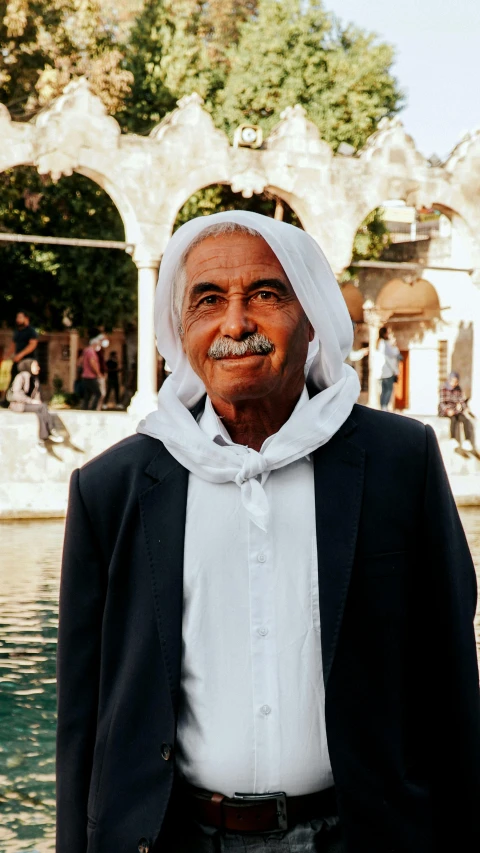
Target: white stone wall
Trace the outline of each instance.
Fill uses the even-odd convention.
[[[95,457],[112,445],[135,432],[137,421],[124,412],[103,412],[63,411],[56,413],[61,421],[58,425],[66,440],[64,444],[47,444],[48,450],[47,454],[40,454],[36,448],[38,437],[38,422],[34,413],[16,413],[0,408],[0,517],[49,517],[64,516],[66,509],[70,476],[73,471]]]

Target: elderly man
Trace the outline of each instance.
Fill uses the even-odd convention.
[[[418,853],[479,849],[480,713],[473,621],[476,595],[472,563],[431,428],[417,422],[357,406],[358,378],[344,362],[352,347],[352,326],[336,281],[317,243],[300,230],[252,213],[231,212],[194,220],[177,231],[164,255],[157,293],[156,328],[160,349],[173,371],[159,393],[159,408],[139,426],[139,434],[115,446],[73,475],[63,564],[59,642],[58,775],[58,853],[189,853],[223,851],[328,853]]]

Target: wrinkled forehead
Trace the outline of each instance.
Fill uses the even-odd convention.
[[[208,280],[228,279],[251,280],[258,278],[273,277],[282,279],[288,284],[288,279],[281,262],[273,250],[261,235],[238,232],[215,235],[207,235],[202,239],[197,240],[185,253],[185,269],[187,286],[207,277]]]

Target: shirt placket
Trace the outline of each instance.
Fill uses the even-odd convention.
[[[251,651],[255,765],[253,785],[253,793],[261,793],[272,790],[280,771],[279,724],[279,696],[277,672],[275,608],[274,603],[275,583],[274,558],[271,523],[266,532],[253,523],[249,521],[248,550],[249,573],[250,619],[250,635]]]

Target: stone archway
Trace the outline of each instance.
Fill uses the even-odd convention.
[[[98,183],[111,196],[124,222],[127,243],[131,244],[138,271],[138,307],[139,325],[138,390],[132,407],[139,416],[156,406],[156,358],[153,327],[154,294],[160,261],[180,206],[200,187],[223,182],[246,195],[270,190],[286,201],[298,215],[305,229],[320,243],[335,272],[339,274],[350,262],[355,232],[367,214],[388,199],[403,199],[408,205],[431,207],[435,200],[461,215],[471,234],[472,267],[480,264],[480,130],[462,140],[444,166],[432,166],[417,150],[398,119],[383,120],[362,151],[350,156],[335,155],[299,106],[288,107],[260,150],[232,147],[224,133],[215,128],[196,93],[179,100],[178,107],[145,137],[121,133],[119,127],[83,79],[68,85],[63,94],[31,122],[12,122],[6,108],[0,104],[0,171],[18,165],[31,165],[55,178],[77,171]],[[480,325],[480,299],[472,304],[473,320]],[[473,382],[480,402],[480,375],[474,376]]]
[[[408,409],[415,413],[422,413],[436,414],[438,403],[439,373],[440,358],[438,337],[436,333],[436,326],[441,317],[441,308],[437,291],[430,281],[420,278],[409,282],[399,278],[395,278],[386,283],[379,292],[376,301],[376,307],[379,314],[392,329],[402,356],[402,360],[399,365],[399,377],[395,391],[395,406],[399,409]]]

